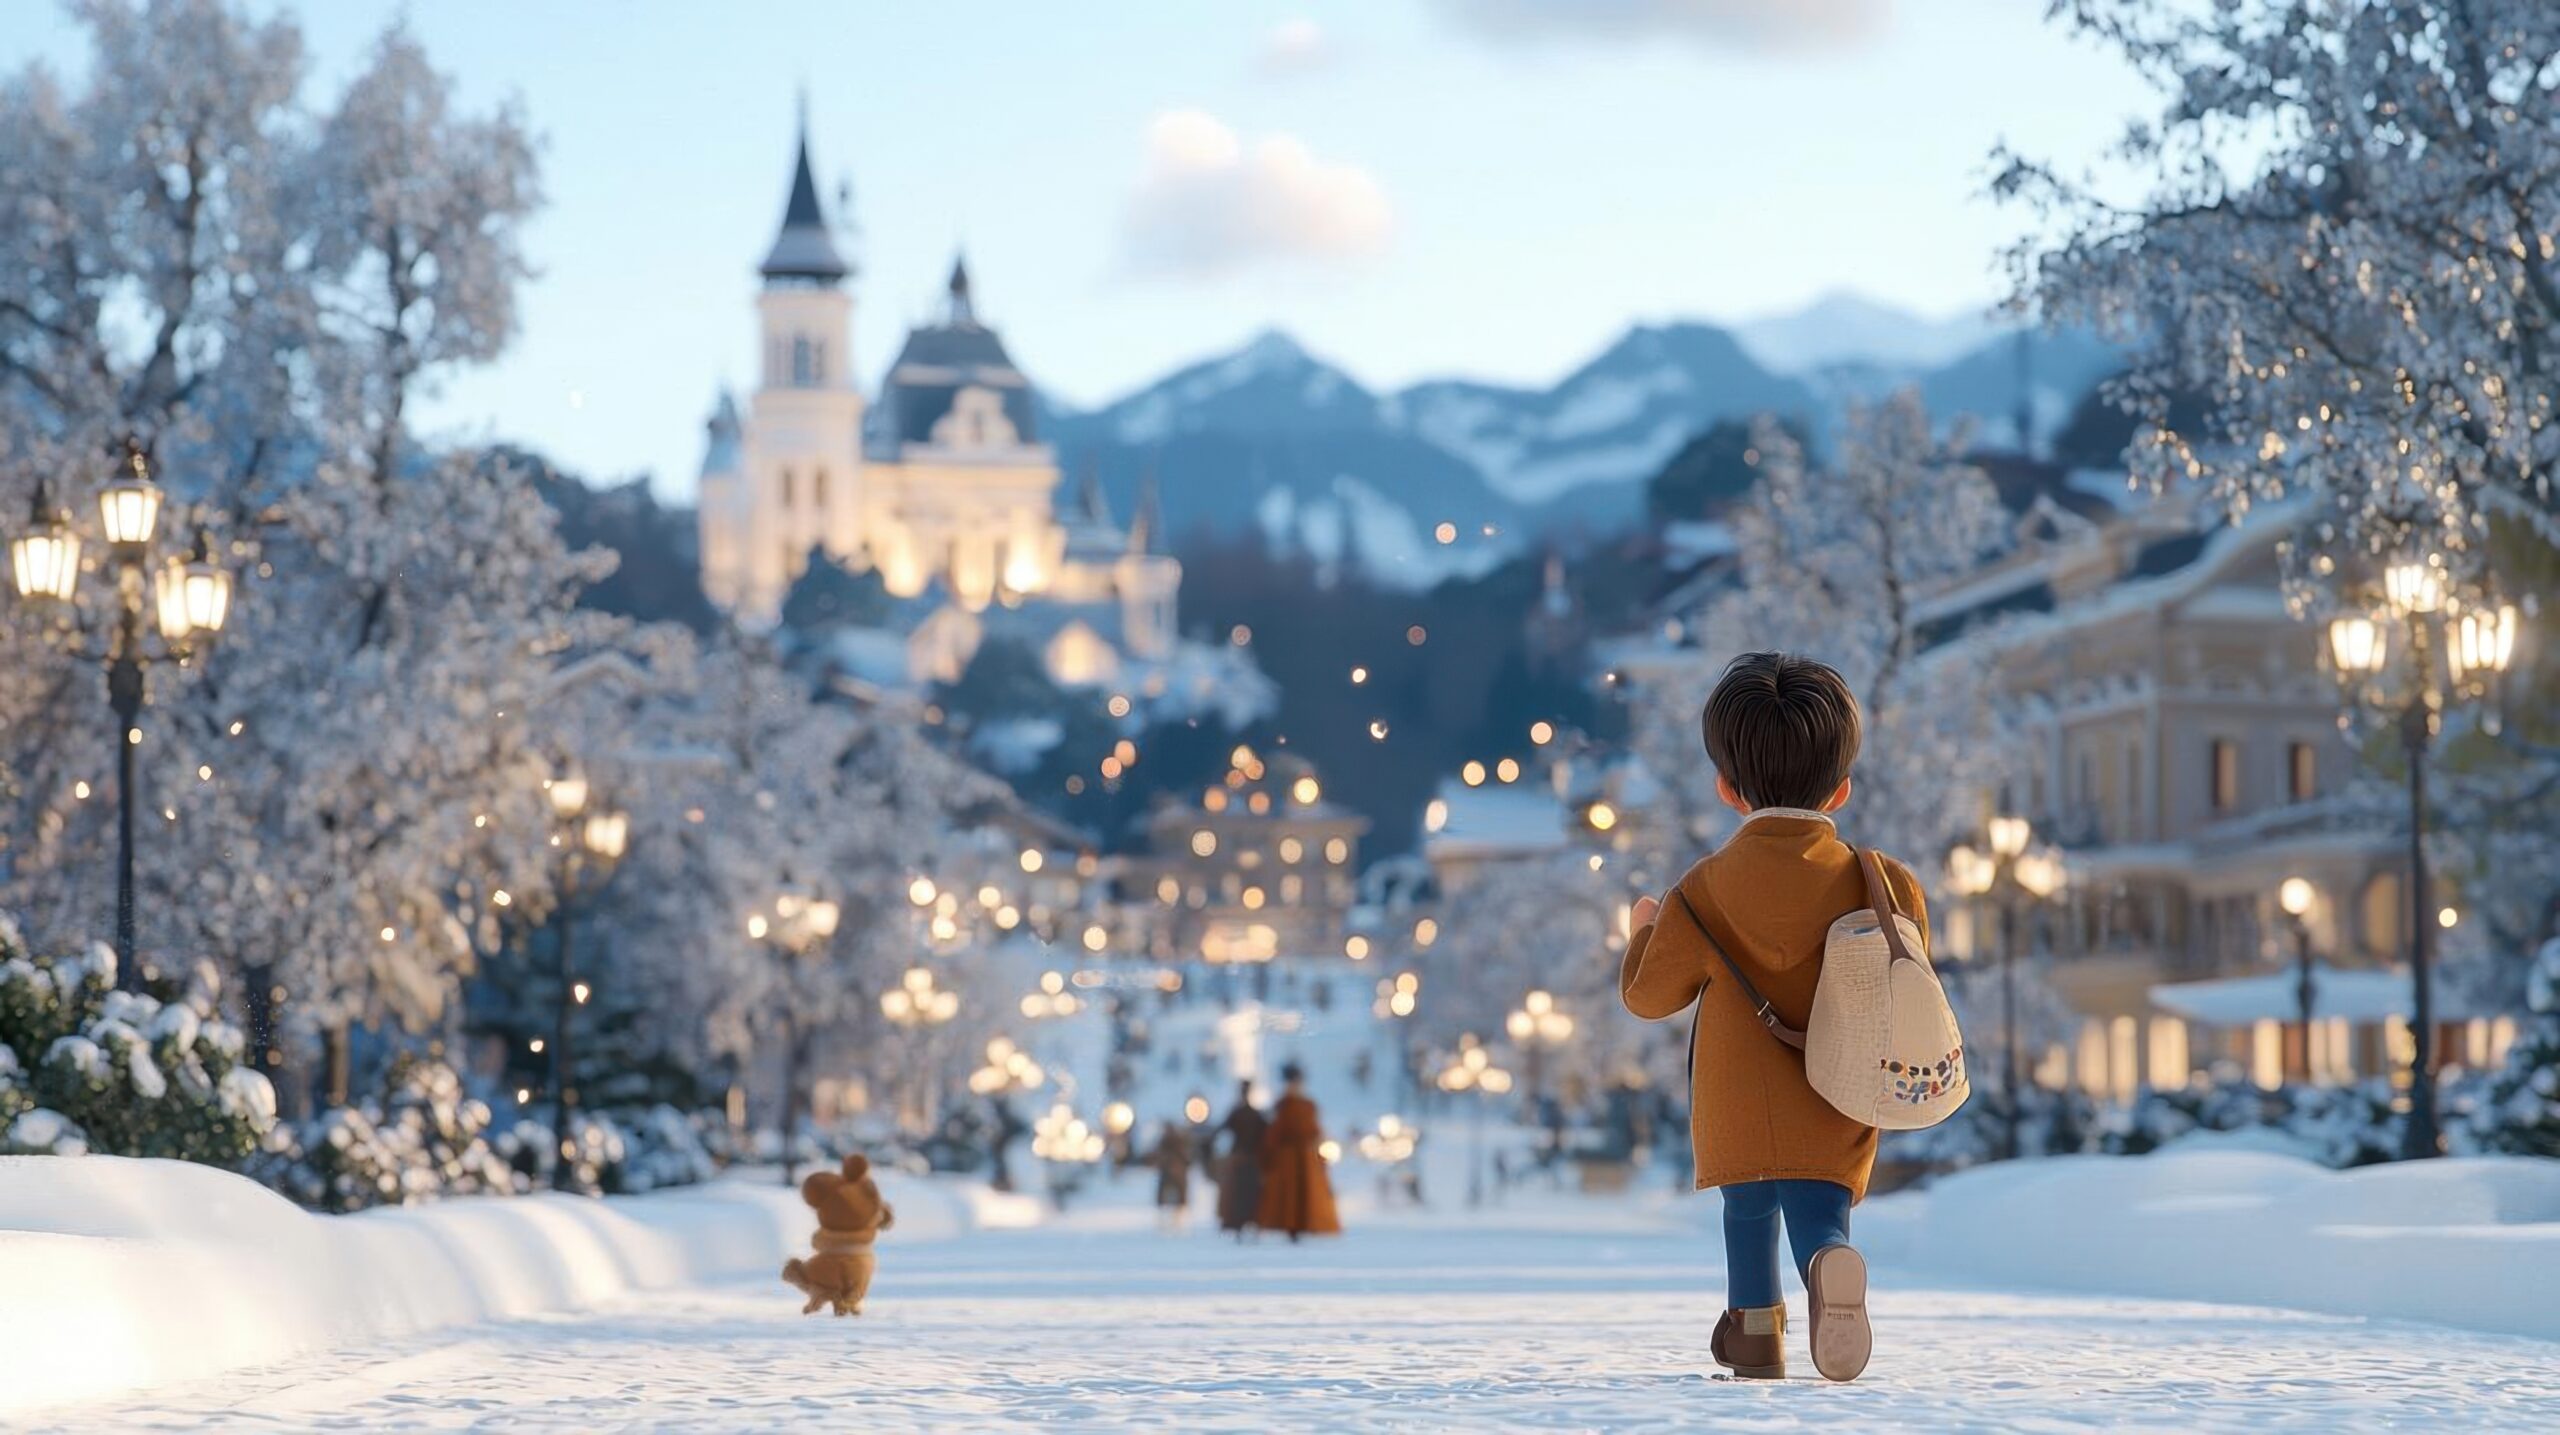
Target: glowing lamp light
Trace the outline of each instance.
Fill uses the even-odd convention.
[[[2013,865],[2013,872],[2020,886],[2037,898],[2047,897],[2060,890],[2067,880],[2064,866],[2058,858],[2041,854],[2029,854],[2018,857]]]
[[[212,558],[210,539],[200,531],[194,555],[185,566],[184,600],[190,628],[198,632],[219,633],[225,625],[232,589],[231,575]]]
[[[2388,649],[2386,631],[2381,624],[2368,617],[2341,617],[2330,620],[2328,634],[2332,658],[2338,670],[2344,674],[2371,674],[2379,672],[2387,663]]]
[[[806,924],[814,935],[822,938],[832,936],[838,928],[841,912],[839,905],[833,901],[820,899],[809,903],[805,915]]]
[[[129,469],[101,490],[99,499],[102,523],[109,543],[134,549],[149,544],[155,532],[163,495],[159,487],[149,480],[145,458],[136,450],[131,456]]]
[[[2448,663],[2455,681],[2464,681],[2475,675],[2504,673],[2512,664],[2519,623],[2517,608],[2502,604],[2493,611],[2475,608],[2466,611],[2449,626],[2447,654]]]
[[[555,815],[564,821],[575,818],[583,811],[589,796],[589,783],[584,777],[573,774],[553,778],[547,787],[547,794]]]
[[[1618,814],[1610,802],[1600,801],[1592,804],[1585,815],[1588,825],[1596,832],[1608,832],[1618,825]]]
[[[2439,564],[2430,559],[2395,563],[2386,568],[2383,575],[2385,596],[2394,612],[2405,615],[2437,612],[2444,605],[2447,594],[2446,574]]]
[[[590,853],[607,861],[618,860],[626,850],[629,825],[628,815],[618,811],[605,811],[591,814],[584,823],[583,838],[584,844]]]
[[[1990,845],[1995,855],[2002,858],[2015,859],[2025,852],[2031,836],[2031,826],[2026,818],[2012,816],[1994,816],[1987,825]]]
[[[937,898],[937,888],[930,879],[920,876],[912,880],[907,891],[911,903],[919,907],[931,907]]]
[[[182,560],[172,557],[153,574],[154,603],[159,627],[164,639],[173,644],[183,641],[193,627],[186,597],[187,566]]]
[[[2313,905],[2316,894],[2313,885],[2307,880],[2298,876],[2286,878],[2280,885],[2278,897],[2280,907],[2288,914],[2298,918],[2307,914]]]
[[[761,914],[754,914],[747,917],[746,930],[751,939],[762,940],[769,931],[768,919]]]
[[[14,585],[23,598],[70,601],[77,587],[81,542],[62,512],[51,507],[44,485],[40,483],[33,503],[29,531],[10,542]]]
[[[1103,1110],[1103,1120],[1106,1130],[1114,1135],[1126,1134],[1134,1125],[1135,1117],[1133,1108],[1127,1102],[1115,1101],[1108,1104]]]
[[[1292,784],[1292,799],[1301,806],[1310,806],[1315,804],[1321,796],[1321,786],[1313,776],[1301,776]]]

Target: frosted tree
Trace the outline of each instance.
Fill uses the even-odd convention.
[[[1498,1047],[1515,1046],[1512,1068],[1526,1079],[1531,1054],[1506,1034],[1509,1017],[1533,991],[1543,990],[1574,1024],[1572,1035],[1536,1056],[1547,1093],[1591,1095],[1634,1071],[1655,1082],[1679,1081],[1685,1094],[1686,1025],[1645,1023],[1625,1013],[1616,988],[1627,893],[1623,879],[1580,852],[1504,863],[1448,905],[1440,936],[1420,958],[1423,995],[1414,1018],[1416,1035],[1436,1049],[1455,1049],[1461,1034],[1473,1034]]]
[[[2272,498],[2303,496],[2313,515],[2288,560],[2299,600],[2316,605],[2370,553],[2416,545],[2440,553],[2476,589],[2492,527],[2508,521],[2555,541],[2553,401],[2560,388],[2560,240],[2560,12],[2535,0],[2344,0],[2321,4],[2229,3],[2198,7],[2153,0],[2066,0],[2054,8],[2073,29],[2122,55],[2161,91],[2162,106],[2085,176],[2009,155],[1996,186],[2047,221],[2014,255],[2020,301],[2050,321],[2085,323],[2136,346],[2135,365],[2113,393],[2144,422],[2127,456],[2136,476],[2157,485],[2201,482],[2236,515]],[[2184,389],[2208,400],[2202,432],[2171,423],[2168,397]],[[2149,189],[2128,203],[2118,197],[2128,171]]]
[[[2306,510],[2283,560],[2295,611],[2313,619],[2356,603],[2379,558],[2440,554],[2462,599],[2501,595],[2548,619],[2560,534],[2554,487],[2560,354],[2560,10],[2534,0],[2342,0],[2321,4],[2228,3],[2199,7],[2148,0],[2069,0],[2055,9],[2080,34],[2120,53],[2158,89],[2161,108],[2084,173],[2009,154],[1996,186],[2044,221],[2013,253],[2018,302],[2050,321],[2090,325],[2134,347],[2134,367],[2110,392],[2138,420],[2128,464],[2152,486],[2198,485],[2235,515],[2282,498]],[[2560,733],[2550,726],[2560,674],[2545,667],[2509,705],[2519,724],[2503,751],[2453,735],[2441,828],[2476,903],[2491,913],[2510,961],[2545,935]],[[2173,420],[2170,397],[2200,395],[2200,416]]]
[[[191,681],[160,680],[143,758],[155,828],[145,845],[147,905],[147,949],[205,950],[241,977],[264,1060],[280,1048],[265,1008],[285,993],[299,1032],[327,1031],[338,1054],[350,1022],[433,1022],[472,948],[462,903],[474,877],[539,889],[520,857],[546,840],[538,780],[561,756],[536,723],[550,672],[565,655],[607,639],[571,600],[602,568],[564,550],[530,488],[502,467],[410,449],[404,414],[419,388],[495,352],[512,328],[520,224],[535,202],[530,143],[513,115],[463,116],[415,43],[394,30],[332,107],[302,110],[300,43],[289,23],[257,24],[216,0],[158,0],[146,6],[83,4],[98,61],[86,92],[69,99],[40,71],[12,81],[10,142],[32,151],[6,182],[13,253],[0,282],[0,425],[72,501],[107,435],[132,431],[153,446],[172,489],[221,532],[228,553],[250,567],[225,638]],[[37,801],[16,871],[38,915],[52,918],[100,851],[99,819],[75,801],[96,724],[63,720],[88,678],[36,647],[30,669],[55,676],[61,698],[8,734]],[[127,295],[142,295],[147,348],[122,343]],[[328,1085],[344,1095],[342,1055]]]
[[[1861,699],[1867,722],[1853,805],[1844,820],[1859,839],[1904,855],[1920,869],[1978,818],[1972,800],[1998,782],[2003,758],[1981,650],[1970,640],[1931,647],[1918,608],[1931,588],[1971,571],[2007,538],[2006,513],[1986,475],[1959,457],[1965,434],[1937,436],[1916,393],[1908,392],[1850,411],[1832,465],[1819,470],[1775,423],[1759,427],[1762,482],[1734,521],[1739,546],[1732,583],[1696,619],[1710,672],[1740,652],[1774,648],[1813,656],[1837,667]]]
[[[2560,936],[2544,942],[2528,976],[2527,1004],[2530,1014],[2509,1051],[2504,1070],[2493,1075],[2484,1099],[2469,1115],[2463,1135],[2479,1149],[2545,1156],[2560,1156]]]

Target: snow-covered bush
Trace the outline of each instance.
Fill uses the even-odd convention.
[[[722,1163],[714,1152],[708,1128],[725,1131],[727,1125],[713,1113],[687,1114],[670,1105],[660,1104],[625,1117],[622,1123],[625,1153],[617,1181],[609,1190],[633,1193],[704,1182],[717,1175]]]
[[[588,1194],[601,1194],[622,1190],[629,1145],[622,1128],[608,1114],[580,1112],[571,1118],[572,1144],[569,1189]],[[527,1187],[538,1190],[555,1188],[554,1165],[562,1145],[549,1122],[528,1118],[513,1125],[497,1139],[496,1150]]]
[[[233,1167],[249,1156],[275,1120],[274,1095],[265,1078],[241,1065],[244,1039],[217,1011],[218,978],[209,965],[199,965],[184,987],[160,996],[115,989],[116,957],[101,945],[70,959],[30,955],[14,923],[0,916],[0,1152],[70,1154],[85,1152],[169,1158]]]
[[[1941,1125],[1920,1130],[1885,1133],[1878,1159],[1922,1166],[1933,1176],[1999,1159],[2006,1145],[2005,1106],[1999,1093],[1978,1088],[1964,1106]],[[2082,1151],[2098,1121],[2094,1103],[2079,1091],[2057,1091],[2031,1085],[2020,1092],[2019,1153],[2026,1157],[2072,1154]]]
[[[2101,1123],[2099,1148],[2111,1154],[2145,1154],[2197,1133],[2263,1133],[2272,1144],[2337,1169],[2398,1159],[2406,1125],[2405,1098],[2386,1076],[2340,1086],[2289,1085],[2267,1090],[2245,1081],[2224,1081],[2146,1093],[2130,1106],[2109,1111]],[[2451,1069],[2439,1076],[2439,1100],[2458,1149],[2465,1149],[2462,1114],[2478,1103],[2483,1084],[2479,1076]]]
[[[469,1096],[450,1065],[407,1057],[396,1065],[385,1100],[329,1109],[305,1121],[277,1128],[249,1172],[302,1206],[343,1213],[388,1204],[412,1204],[450,1194],[512,1194],[519,1186],[516,1172],[485,1137],[492,1116],[486,1104]]]
[[[2528,976],[2526,995],[2529,1017],[2507,1054],[2503,1069],[2488,1076],[2484,1090],[2457,1122],[2448,1122],[2464,1146],[2477,1150],[2560,1157],[2560,936],[2543,943]]]

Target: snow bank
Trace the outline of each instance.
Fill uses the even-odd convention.
[[[1858,1214],[1858,1240],[1875,1258],[1970,1282],[2259,1304],[2560,1339],[2560,1306],[2548,1294],[2560,1286],[2560,1162],[2520,1158],[2448,1159],[2332,1171],[2290,1155],[2223,1149],[2120,1158],[2087,1156],[2005,1163],[1953,1175],[1924,1190],[1882,1198]]]
[[[797,1195],[771,1175],[626,1198],[468,1198],[338,1217],[311,1215],[245,1178],[190,1163],[93,1156],[0,1158],[0,1383],[0,1417],[51,1403],[85,1399],[432,1327],[587,1307],[636,1291],[770,1273],[805,1243],[812,1221]],[[900,1215],[893,1241],[944,1239],[973,1228],[1036,1222],[1036,1204],[979,1187],[885,1174],[881,1184]]]

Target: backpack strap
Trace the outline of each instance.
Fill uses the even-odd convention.
[[[1688,916],[1710,948],[1722,961],[1753,1008],[1753,1014],[1778,1041],[1800,1052],[1805,1046],[1805,1034],[1786,1025],[1740,967],[1715,938],[1677,884],[1671,890],[1671,896]]]
[[[1877,917],[1893,961],[1918,961],[1906,943],[1897,920],[1898,914],[1879,854],[1873,848],[1853,848],[1855,855],[1864,876],[1870,907]]]

